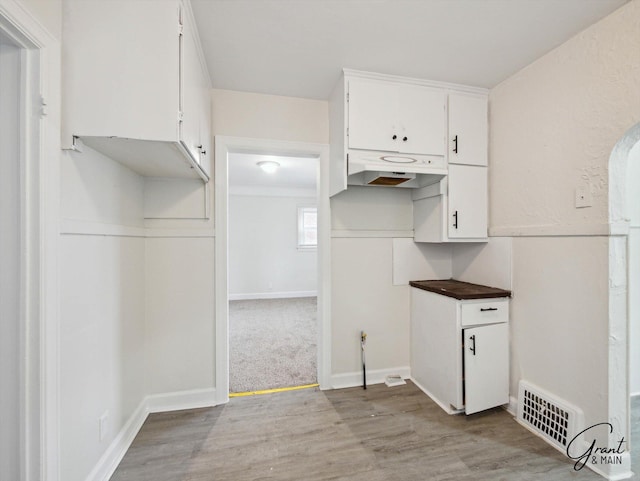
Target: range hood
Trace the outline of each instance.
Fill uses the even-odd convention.
[[[436,183],[447,175],[447,169],[443,157],[368,151],[356,151],[350,150],[347,156],[348,185],[364,185],[394,187],[419,188]]]

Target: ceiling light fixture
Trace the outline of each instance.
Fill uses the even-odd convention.
[[[257,162],[257,165],[265,172],[270,174],[275,172],[280,166],[281,165],[277,162],[273,161],[259,161],[261,162]]]

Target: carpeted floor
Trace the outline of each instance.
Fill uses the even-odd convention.
[[[317,302],[315,297],[302,298],[229,301],[229,332],[230,392],[244,392],[317,383]]]

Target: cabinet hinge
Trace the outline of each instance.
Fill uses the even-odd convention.
[[[47,116],[49,112],[48,111],[48,106],[47,102],[45,98],[41,96],[40,99],[40,116],[43,117]]]
[[[349,102],[349,92],[347,92],[346,95],[346,101]]]
[[[182,36],[184,31],[184,27],[183,24],[179,23],[178,26],[178,35],[181,36]]]
[[[177,117],[179,122],[182,122],[184,117],[184,115],[182,111],[179,111]]]
[[[348,138],[349,134],[349,127],[347,127],[346,131],[346,135]]]

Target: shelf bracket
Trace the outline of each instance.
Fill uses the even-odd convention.
[[[60,150],[67,151],[72,151],[82,153],[83,151],[83,145],[81,141],[78,136],[72,136],[72,141],[70,146],[68,147],[64,147]]]

